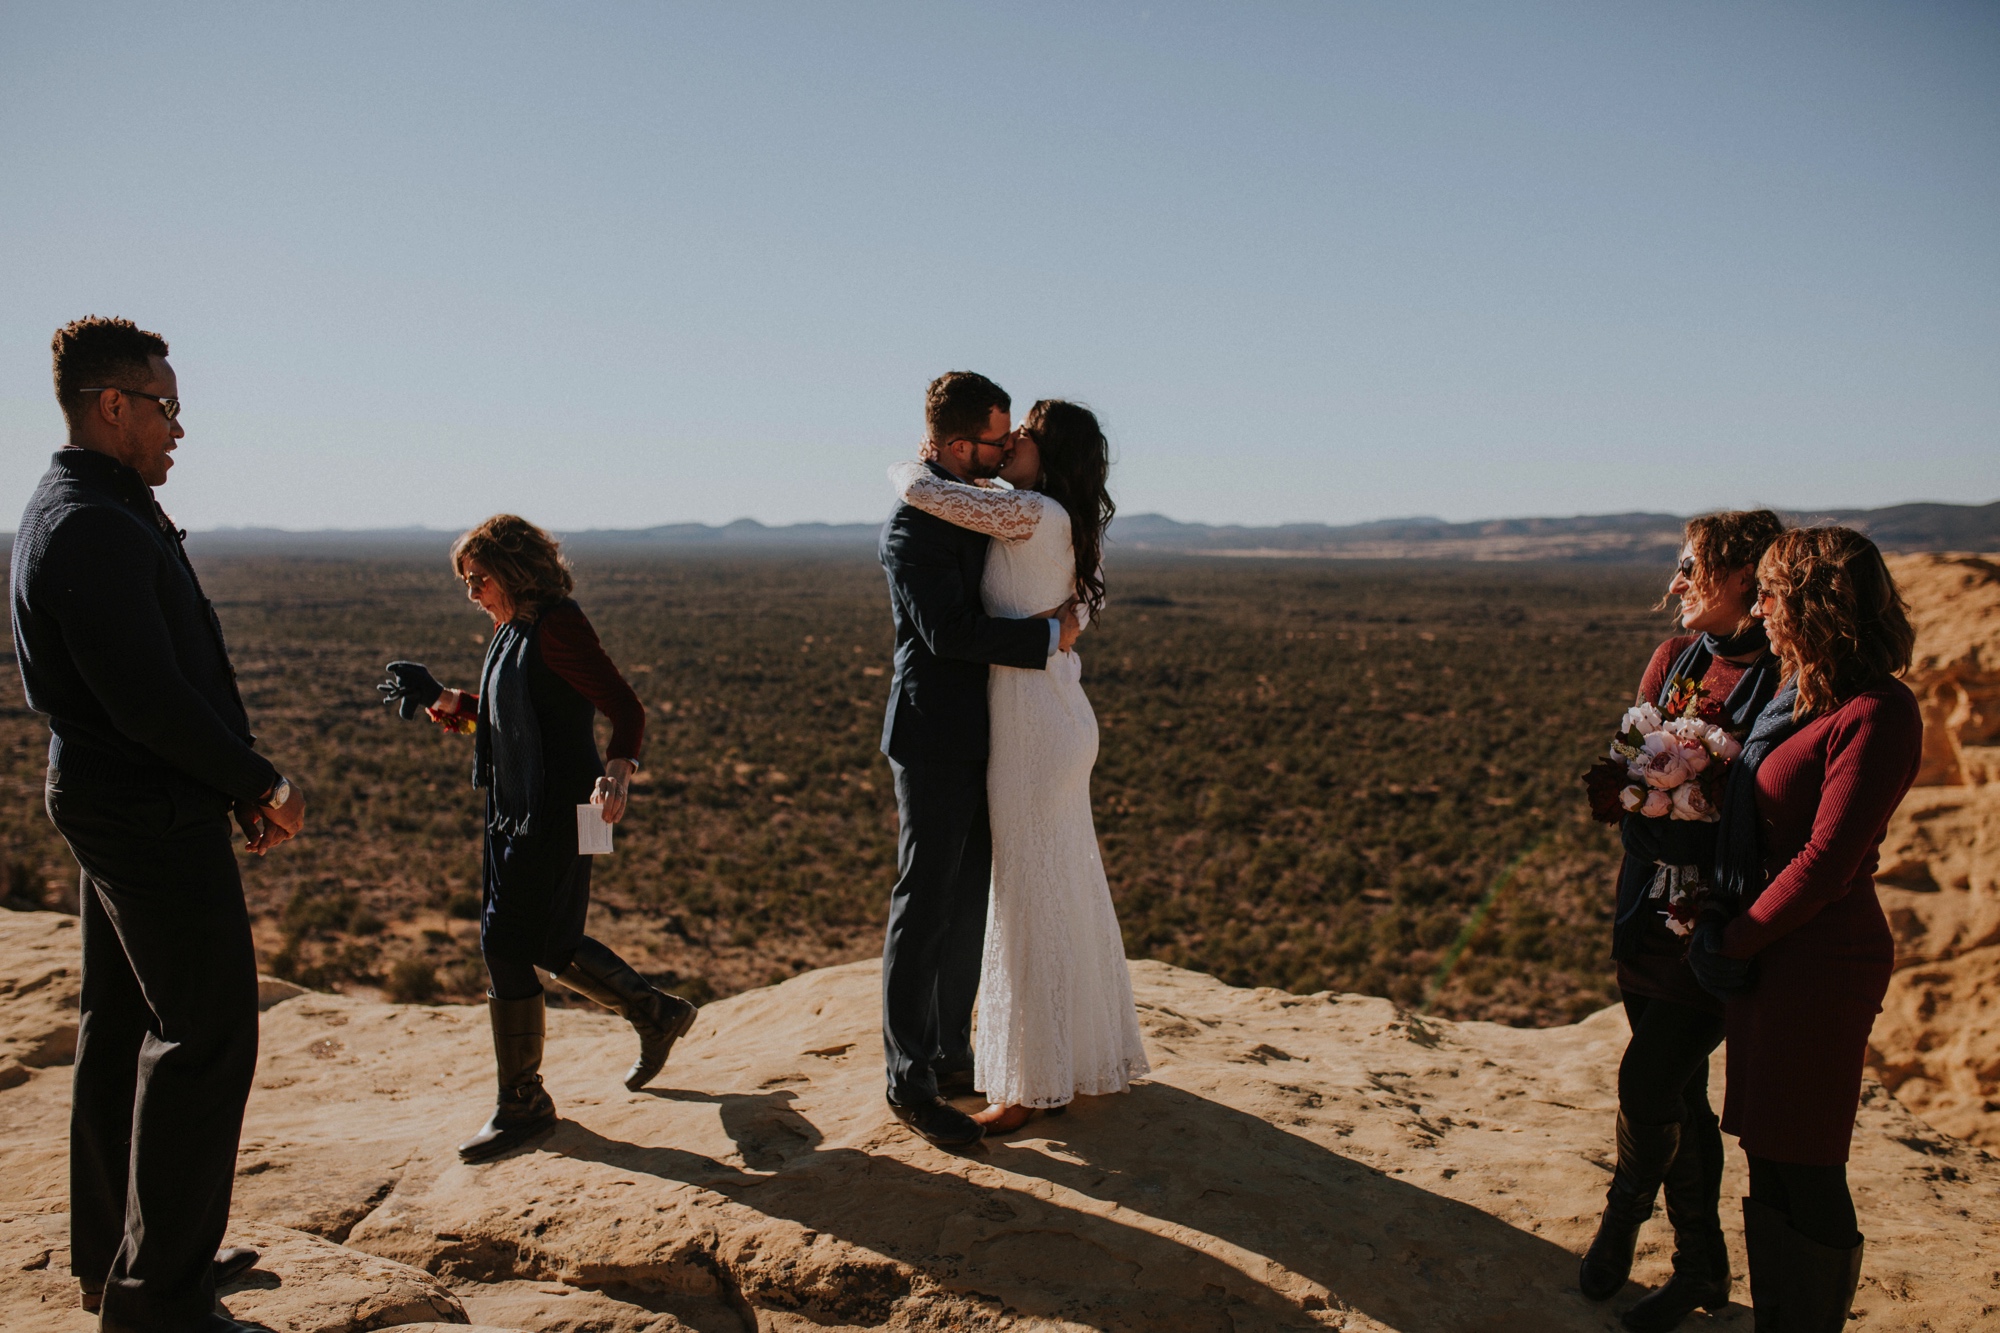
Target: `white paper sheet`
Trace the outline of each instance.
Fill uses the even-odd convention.
[[[602,808],[594,804],[577,805],[578,854],[583,855],[606,855],[613,851],[613,825],[604,821]]]

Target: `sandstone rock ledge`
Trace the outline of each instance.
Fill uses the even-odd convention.
[[[457,1163],[452,1145],[485,1114],[491,1075],[483,1011],[303,995],[269,1009],[237,1181],[238,1235],[271,1248],[270,1261],[224,1299],[234,1313],[295,1333],[419,1325],[630,1333],[910,1329],[1412,1330],[1420,1331],[1609,1329],[1638,1290],[1596,1307],[1574,1290],[1575,1255],[1589,1237],[1607,1180],[1615,1066],[1626,1032],[1617,1010],[1551,1031],[1420,1021],[1380,999],[1233,989],[1200,975],[1145,962],[1133,969],[1155,1075],[1126,1097],[1094,1100],[963,1158],[923,1146],[888,1120],[881,1103],[875,966],[831,968],[709,1006],[654,1090],[629,1095],[619,1084],[631,1037],[612,1017],[555,1010],[547,1079],[567,1119],[527,1151],[477,1168]],[[1871,1248],[1858,1307],[1869,1330],[1987,1328],[2000,1312],[2000,1162],[1929,1128],[1872,1085],[1860,1122],[1853,1174]],[[27,1066],[0,1098],[0,1326],[15,1330],[92,1328],[70,1301],[63,1222],[67,1069]],[[75,937],[65,917],[0,913],[0,979]],[[1670,1238],[1659,1220],[1649,1227],[1636,1276],[1647,1285],[1665,1277]],[[1750,1327],[1742,1305],[1686,1327]],[[1742,1192],[1738,1158],[1724,1193]]]

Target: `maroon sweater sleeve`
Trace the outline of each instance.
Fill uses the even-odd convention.
[[[1909,691],[1899,688],[1860,696],[1831,721],[1826,743],[1823,780],[1808,842],[1775,876],[1750,908],[1726,927],[1724,953],[1746,959],[1811,920],[1827,905],[1845,896],[1869,870],[1888,821],[1914,779],[1921,751],[1922,718]]]
[[[541,620],[537,640],[544,663],[612,721],[612,733],[606,758],[638,761],[645,728],[645,708],[604,651],[589,620],[580,609],[565,605],[550,609]]]

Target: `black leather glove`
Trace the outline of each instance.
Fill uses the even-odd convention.
[[[387,664],[386,670],[390,678],[377,686],[384,704],[398,703],[399,716],[405,720],[414,720],[421,710],[434,706],[444,689],[423,664],[405,661],[395,661]]]
[[[1668,816],[1650,817],[1629,812],[1620,823],[1621,842],[1626,852],[1643,861],[1659,864],[1709,867],[1715,859],[1718,824],[1708,822],[1676,820]]]
[[[1722,955],[1723,932],[1727,923],[1720,911],[1710,910],[1703,913],[1690,936],[1687,959],[1697,981],[1709,993],[1724,1001],[1749,994],[1754,988],[1756,977],[1756,961],[1730,958]]]

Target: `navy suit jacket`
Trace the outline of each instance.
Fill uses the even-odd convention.
[[[985,765],[988,754],[987,666],[1047,669],[1050,633],[1046,619],[998,619],[984,614],[980,588],[991,538],[901,503],[883,529],[878,552],[888,575],[895,630],[894,672],[881,740],[881,751],[896,763],[945,762]],[[933,462],[932,471],[949,480],[956,480]]]

